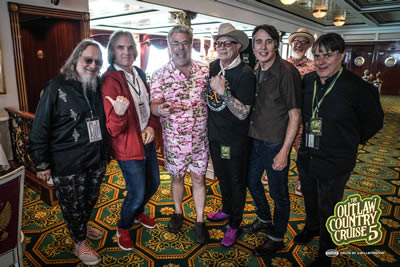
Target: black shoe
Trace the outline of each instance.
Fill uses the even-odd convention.
[[[256,233],[260,232],[269,233],[273,228],[273,226],[271,222],[267,222],[265,223],[261,221],[257,218],[253,223],[245,225],[242,227],[242,231],[246,233]]]
[[[271,254],[284,248],[284,244],[283,241],[274,241],[268,238],[265,242],[265,243],[255,248],[254,253],[257,256],[264,256],[271,255]]]
[[[178,214],[174,213],[168,224],[168,232],[174,233],[178,233],[180,230],[182,226],[183,220],[183,214]]]
[[[312,261],[310,265],[307,266],[314,267],[327,267],[331,266],[331,259],[326,257],[322,257],[318,256],[313,262]]]
[[[303,245],[309,243],[315,236],[319,236],[319,230],[318,232],[314,231],[310,231],[305,228],[304,228],[301,233],[300,233],[294,237],[294,242],[297,244],[301,244]]]
[[[195,226],[195,230],[196,234],[197,242],[201,244],[205,244],[209,242],[209,234],[205,223],[203,222],[196,222]]]

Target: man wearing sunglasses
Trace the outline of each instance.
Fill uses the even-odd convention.
[[[290,35],[288,42],[292,49],[292,56],[286,60],[291,63],[296,67],[300,74],[303,79],[305,74],[315,71],[314,61],[306,57],[306,53],[313,44],[314,38],[308,30],[304,28],[300,28],[295,32]],[[296,151],[298,151],[301,142],[301,138],[303,130],[303,125],[300,123],[299,129],[293,145]],[[298,177],[295,187],[295,194],[302,197],[300,181]]]
[[[231,23],[224,23],[219,26],[218,34],[214,38],[218,59],[210,64],[210,83],[207,89],[208,121],[208,133],[210,152],[215,173],[219,181],[222,197],[222,209],[207,215],[208,220],[213,221],[229,220],[227,230],[221,242],[222,246],[232,246],[238,237],[240,224],[242,220],[246,194],[246,187],[248,159],[250,148],[250,140],[248,136],[249,122],[250,124],[249,114],[254,101],[256,79],[251,67],[242,62],[239,53],[245,50],[249,43],[248,37],[243,31],[235,29]]]
[[[193,196],[196,213],[196,221],[195,228],[197,240],[201,245],[209,242],[209,235],[204,220],[204,209],[206,196],[205,177],[208,161],[207,116],[207,109],[206,102],[204,97],[209,73],[208,65],[191,59],[193,32],[189,27],[182,25],[177,25],[168,32],[168,45],[171,58],[169,62],[153,74],[151,85],[151,109],[153,114],[160,117],[162,127],[164,144],[165,166],[172,177],[171,192],[175,207],[175,212],[168,224],[168,232],[178,233],[182,227],[183,221],[183,215],[182,202],[184,194],[184,177],[188,169],[192,178]]]
[[[101,183],[105,173],[108,156],[107,135],[103,105],[99,84],[99,73],[102,63],[100,44],[91,40],[85,40],[78,44],[62,68],[60,74],[48,83],[42,94],[35,116],[30,134],[30,155],[36,166],[38,177],[45,180],[52,178],[60,208],[70,235],[75,245],[75,253],[85,265],[97,265],[101,260],[99,254],[89,245],[87,238],[94,240],[99,240],[103,238],[103,233],[87,223],[99,194]]]
[[[248,233],[267,232],[268,236],[264,243],[255,249],[255,255],[260,256],[265,256],[284,248],[284,236],[286,232],[290,213],[290,202],[288,190],[288,181],[289,159],[292,143],[297,133],[301,115],[301,77],[295,66],[280,58],[278,48],[280,39],[276,27],[269,25],[259,25],[253,31],[253,50],[259,64],[255,71],[257,79],[256,96],[255,104],[252,110],[249,134],[252,139],[252,145],[249,164],[248,181],[248,186],[257,208],[256,212],[258,216],[254,222],[243,227],[243,231]],[[274,202],[274,214],[273,219],[261,180],[264,170],[267,171],[270,196]]]

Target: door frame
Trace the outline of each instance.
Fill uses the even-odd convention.
[[[24,70],[23,55],[20,25],[20,15],[37,15],[55,18],[74,20],[78,20],[80,23],[80,31],[81,39],[89,38],[90,32],[90,18],[89,13],[49,8],[9,2],[8,4],[8,8],[10,19],[13,47],[16,77],[19,103],[19,109],[22,111],[29,111],[26,81]]]

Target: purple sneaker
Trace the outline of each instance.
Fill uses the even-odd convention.
[[[234,229],[229,226],[225,234],[223,239],[221,240],[221,244],[226,247],[232,246],[235,242],[239,235],[239,229]]]
[[[220,211],[210,213],[207,215],[207,219],[211,221],[219,221],[224,220],[230,217],[229,216],[229,215],[225,213],[221,210],[218,210]]]

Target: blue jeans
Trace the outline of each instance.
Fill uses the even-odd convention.
[[[267,171],[270,197],[274,200],[274,215],[273,220],[274,230],[269,234],[273,239],[281,240],[286,232],[290,213],[290,202],[288,190],[288,173],[290,161],[288,156],[288,166],[280,171],[275,171],[272,167],[274,157],[278,154],[282,147],[282,144],[274,144],[255,139],[252,139],[252,148],[250,156],[248,179],[248,187],[257,208],[256,213],[261,220],[266,221],[272,221],[271,211],[266,197],[264,187],[261,181],[262,175],[265,169]]]
[[[124,229],[129,229],[132,225],[135,217],[144,211],[145,206],[157,190],[160,183],[160,178],[158,161],[154,143],[154,142],[145,145],[145,160],[136,160],[118,161],[120,167],[122,171],[126,186],[127,194],[121,208],[120,219],[118,223],[118,227]]]

